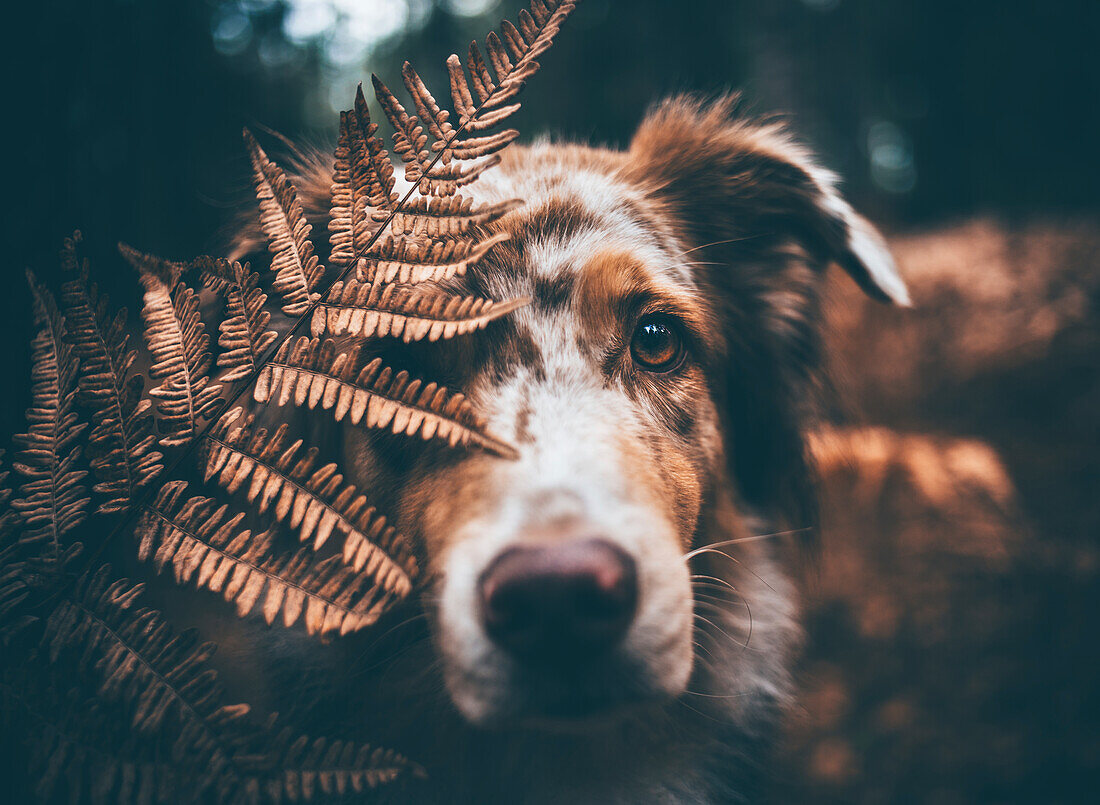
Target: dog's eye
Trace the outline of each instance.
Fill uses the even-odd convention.
[[[638,324],[631,340],[631,353],[635,362],[647,371],[656,372],[668,372],[678,367],[682,361],[685,353],[682,336],[676,323],[666,317],[656,316],[644,317]]]

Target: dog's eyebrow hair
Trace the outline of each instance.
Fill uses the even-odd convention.
[[[479,343],[479,347],[485,355],[485,370],[494,383],[499,383],[515,374],[520,367],[524,368],[536,382],[546,379],[546,365],[542,354],[530,332],[517,326],[513,320],[503,320],[492,336],[483,336]]]
[[[621,212],[637,225],[641,227],[653,241],[655,245],[673,254],[679,252],[682,247],[677,243],[669,226],[662,216],[656,215],[641,200],[626,194],[621,200]]]
[[[611,207],[597,209],[587,204],[580,198],[553,196],[518,220],[511,234],[515,242],[523,246],[534,243],[552,241],[566,242],[584,232],[619,231],[625,226],[632,228],[631,236],[651,243],[654,248],[665,248],[671,252],[679,251],[679,246],[669,239],[669,234],[654,216],[647,213],[643,204],[629,194],[623,194]]]
[[[639,313],[658,312],[674,315],[681,319],[701,342],[711,343],[714,329],[697,294],[668,281],[661,281],[636,257],[628,253],[607,250],[596,255],[582,267],[579,280],[583,302],[580,308],[580,317],[593,332],[613,323],[604,321],[602,317],[621,312],[624,306],[635,307]]]
[[[533,242],[554,237],[567,239],[576,235],[583,230],[596,228],[600,222],[598,216],[577,200],[573,199],[552,198],[520,220],[513,233],[514,239],[526,242]]]
[[[552,276],[538,276],[534,278],[532,298],[535,309],[546,312],[550,312],[565,308],[569,303],[573,295],[577,282],[575,275],[564,272],[559,272]]]

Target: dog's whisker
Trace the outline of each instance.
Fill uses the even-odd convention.
[[[705,545],[684,554],[684,559],[688,561],[708,549],[731,546],[731,545],[754,542],[802,533],[813,530],[813,527],[802,527],[804,528],[794,529],[770,533],[766,534],[754,535],[716,542]]]
[[[350,674],[349,678],[353,680],[357,680],[371,675],[382,668],[382,678],[384,679],[392,670],[395,666],[396,661],[403,656],[425,645],[426,641],[416,641],[390,656],[371,665],[355,671]],[[422,673],[427,673],[427,667],[417,670]]]
[[[693,617],[720,633],[732,643],[741,648],[745,648],[748,644],[739,642],[727,632],[712,621],[706,617],[698,613],[694,613]]]
[[[763,234],[752,235],[715,241],[697,246],[680,252],[677,256],[678,257],[700,250],[720,245],[725,245],[733,243],[740,242],[763,237]]]
[[[696,602],[697,606],[702,607],[706,607],[706,613],[716,618],[729,615],[729,611],[724,607],[704,602]],[[734,640],[737,644],[743,648],[747,648],[749,640],[751,636],[752,624],[751,610],[746,605],[746,611],[749,615],[749,627],[746,631],[746,637],[744,643]],[[704,613],[697,611],[694,614],[701,619],[705,619]],[[715,628],[722,628],[708,620]],[[726,636],[733,640],[727,633]]]
[[[744,606],[749,616],[750,624],[749,637],[746,641],[746,648],[751,637],[752,623],[752,617],[751,608],[742,593],[729,583],[714,577],[701,575],[691,577],[694,596],[697,604],[704,605],[725,610],[725,606],[731,605],[735,606],[739,604]],[[721,590],[726,587],[736,595],[736,599],[726,598],[704,592],[699,588]],[[710,579],[713,581],[702,581],[698,579]]]
[[[717,624],[724,612],[719,610],[711,610],[704,612],[697,611],[692,614],[700,623],[703,627],[709,627],[721,632],[723,636],[740,647],[744,647],[744,641],[735,639],[730,633]]]
[[[721,266],[725,264],[708,261],[684,261],[671,266],[674,268],[686,268],[694,266]]]
[[[740,603],[743,599],[743,595],[739,592],[735,590],[731,591],[714,585],[702,585],[700,586],[693,586],[693,597],[697,600],[703,600],[715,602],[722,605],[732,606]]]
[[[730,604],[735,604],[745,597],[737,587],[728,587],[724,585],[711,582],[696,582],[692,587],[692,594],[697,597],[709,598]]]
[[[693,707],[682,698],[678,700],[679,705],[708,720],[713,721],[719,724],[727,725],[733,722],[733,718],[724,719],[720,719],[710,714]],[[690,691],[686,691],[686,693],[690,693]]]
[[[693,599],[698,603],[707,603],[713,606],[717,606],[726,611],[727,611],[742,604],[743,598],[739,595],[735,598],[727,597],[701,592],[696,592]]]
[[[755,578],[769,588],[773,592],[777,592],[773,586],[738,559],[728,554],[713,548],[705,547],[696,550],[697,554],[711,553],[722,557],[744,568]]]
[[[707,592],[712,595],[724,594],[738,597],[742,594],[735,586],[708,581],[694,581],[691,586],[693,591],[702,591]]]
[[[744,606],[749,619],[749,626],[744,644],[737,644],[742,646],[742,650],[747,650],[753,633],[754,623],[751,607],[744,595],[738,593],[738,601],[731,601],[727,599],[717,599],[713,596],[709,596],[704,593],[696,593],[695,606],[707,608],[727,615],[728,610],[722,605],[739,603]],[[715,624],[711,623],[716,628],[720,628]]]
[[[689,577],[695,585],[704,581],[709,582],[713,582],[736,591],[736,588],[730,581],[714,576],[706,574],[693,574]]]
[[[692,640],[692,645],[699,651],[703,652],[712,660],[716,660],[712,652],[708,649],[700,642],[696,640]],[[701,661],[705,659],[700,657]]]
[[[714,699],[732,699],[741,698],[750,694],[747,692],[743,692],[732,694],[711,694],[694,691],[689,689],[685,691],[685,695],[695,696]]]
[[[719,580],[714,581],[696,580],[691,582],[692,593],[697,595],[706,594],[714,598],[722,600],[736,600],[741,598],[742,594],[734,585],[727,583],[723,583]],[[728,597],[721,599],[723,595]]]
[[[747,600],[742,596],[741,600],[743,602],[749,617],[749,626],[748,631],[743,649],[743,651],[748,650],[753,633],[754,621],[751,608]]]

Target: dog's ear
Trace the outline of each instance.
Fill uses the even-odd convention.
[[[761,123],[734,115],[735,98],[725,98],[708,105],[682,96],[665,102],[647,115],[633,139],[622,176],[641,190],[685,248],[679,259],[689,266],[722,323],[726,353],[714,378],[726,421],[730,467],[747,502],[798,527],[814,522],[812,484],[803,435],[819,414],[824,390],[820,303],[824,268],[838,262],[871,297],[907,306],[909,296],[882,237],[838,195],[834,179],[776,123]]]
[[[835,175],[817,165],[809,152],[790,137],[781,124],[757,122],[734,116],[736,97],[727,97],[709,104],[678,96],[658,105],[641,124],[630,145],[628,174],[658,203],[664,205],[685,230],[686,240],[696,247],[748,239],[799,242],[815,262],[840,264],[871,297],[908,307],[909,294],[882,236],[838,194]]]

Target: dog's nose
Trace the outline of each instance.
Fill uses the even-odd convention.
[[[616,645],[628,629],[634,614],[637,596],[636,564],[623,550],[603,539],[574,540],[558,544],[513,547],[501,552],[479,579],[482,615],[486,631],[493,640],[523,661],[566,663],[582,661]]]

